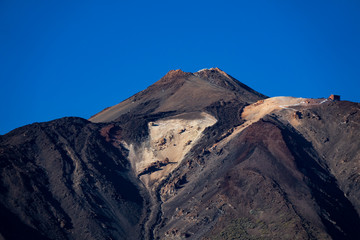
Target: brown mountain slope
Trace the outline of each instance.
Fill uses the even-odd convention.
[[[196,238],[225,239],[283,239],[356,239],[360,236],[357,230],[360,225],[359,217],[352,204],[344,195],[328,168],[320,163],[321,159],[307,141],[294,129],[289,129],[277,121],[272,119],[258,121],[242,132],[222,148],[215,149],[207,155],[195,157],[189,156],[179,170],[179,174],[175,173],[161,186],[163,215],[157,229],[159,236],[171,236],[188,235]],[[181,179],[186,179],[185,183],[179,184],[174,188],[168,188]]]
[[[359,214],[360,210],[360,187],[359,183],[360,179],[359,171],[360,167],[360,140],[359,136],[360,122],[360,104],[343,101],[329,101],[321,105],[315,106],[311,108],[300,109],[297,113],[297,117],[290,121],[293,125],[313,146],[336,178],[346,197],[352,201]]]
[[[0,234],[5,239],[228,239],[360,239],[359,165],[360,161],[360,104],[326,99],[311,99],[287,97],[268,98],[239,82],[219,69],[208,69],[193,73],[185,73],[180,70],[170,72],[157,82],[145,90],[122,102],[97,114],[88,121],[78,118],[65,118],[46,123],[25,126],[0,137],[1,191],[0,199],[1,215]]]
[[[47,123],[35,124],[16,129],[1,139],[0,149],[1,179],[0,185],[1,193],[0,203],[2,211],[0,228],[2,237],[9,239],[101,239],[109,237],[119,239],[124,238],[140,239],[140,224],[144,209],[144,202],[140,194],[141,190],[129,170],[129,164],[125,157],[126,151],[109,144],[99,131],[99,127],[83,119],[77,118],[64,118]]]
[[[227,102],[235,99],[241,102],[255,102],[266,97],[233,78],[218,68],[213,68],[208,70],[204,70],[194,73],[187,73],[180,70],[171,71],[158,81],[145,90],[114,106],[106,109],[89,119],[93,122],[105,122],[116,121],[121,115],[134,113],[135,114],[155,114],[163,112],[170,112],[174,111],[178,113],[184,112],[197,111],[213,104],[221,100]]]

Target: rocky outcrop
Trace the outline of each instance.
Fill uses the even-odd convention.
[[[340,95],[337,95],[331,94],[329,97],[330,100],[335,101],[340,101]]]
[[[146,174],[150,174],[161,169],[161,167],[166,166],[170,163],[168,158],[163,159],[165,160],[159,161],[159,160],[157,161],[152,163],[138,174],[139,177]]]

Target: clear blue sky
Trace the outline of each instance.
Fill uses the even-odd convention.
[[[76,116],[87,118],[106,107],[114,105],[152,84],[173,68],[193,73],[203,68],[218,67],[247,85],[268,96],[327,97],[332,93],[339,94],[346,100],[360,102],[360,0],[345,0],[307,1],[302,0],[280,1],[225,1],[105,1],[0,0],[0,72],[1,90],[0,134],[4,134],[17,127],[35,122],[47,121],[66,116]]]

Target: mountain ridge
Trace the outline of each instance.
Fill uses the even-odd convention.
[[[5,239],[176,239],[359,239],[360,185],[358,170],[360,166],[360,142],[359,138],[360,104],[323,98],[318,99],[285,97],[269,98],[243,84],[218,68],[213,68],[187,74],[180,70],[172,70],[154,84],[120,103],[101,112],[87,120],[74,117],[57,119],[49,122],[31,124],[14,130],[0,137],[0,204],[1,210],[0,235]]]
[[[95,122],[100,122],[113,121],[122,114],[139,106],[142,108],[147,105],[146,110],[158,112],[177,111],[184,109],[189,112],[189,106],[194,105],[193,99],[196,105],[192,109],[197,110],[208,106],[219,100],[228,101],[232,99],[237,99],[245,102],[249,100],[256,101],[266,97],[231,77],[224,72],[217,68],[213,68],[208,70],[203,70],[196,73],[188,73],[181,70],[171,70],[163,77],[148,88],[112,107],[105,109],[88,120]],[[162,100],[160,109],[158,109],[160,102]],[[214,76],[217,81],[214,81]],[[135,107],[131,105],[136,105]]]

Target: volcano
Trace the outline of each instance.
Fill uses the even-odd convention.
[[[125,100],[94,115],[88,120],[76,117],[63,118],[48,122],[31,124],[14,130],[0,137],[0,214],[0,239],[360,239],[360,126],[360,103],[341,101],[337,98],[322,98],[268,97],[250,88],[218,68],[211,68],[192,73],[174,70],[146,89]]]

